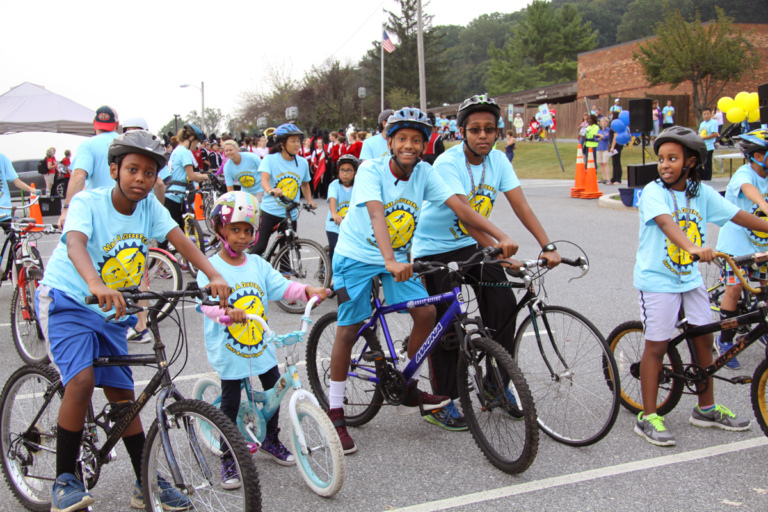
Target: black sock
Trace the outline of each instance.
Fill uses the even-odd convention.
[[[126,449],[131,459],[132,464],[137,480],[141,483],[141,477],[142,457],[145,441],[145,435],[143,431],[139,433],[131,436],[123,437],[123,441]]]
[[[720,336],[720,341],[723,343],[732,343],[736,333],[736,329],[729,329],[721,331]],[[737,311],[731,311],[720,308],[720,320],[723,321],[737,316]]]
[[[83,430],[76,432],[69,431],[58,425],[57,430],[56,465],[56,473],[57,477],[65,473],[76,474],[77,461],[79,454]]]

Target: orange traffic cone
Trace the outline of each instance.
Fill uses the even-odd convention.
[[[204,211],[202,197],[200,193],[195,193],[194,205],[195,217],[197,221],[205,220],[205,213]]]
[[[570,193],[571,197],[579,197],[579,194],[584,190],[585,186],[584,184],[585,180],[585,172],[584,157],[581,144],[579,144],[577,151],[577,156],[575,176],[575,185],[570,189]]]
[[[594,151],[588,151],[588,157],[585,184],[585,188],[579,195],[580,198],[591,199],[602,197],[603,193],[598,188],[596,169],[594,158]]]
[[[36,224],[40,225],[41,227],[37,227],[32,229],[31,231],[41,231],[45,228],[42,227],[43,223],[42,212],[39,203],[36,203],[29,207],[29,213],[30,217],[34,219]],[[31,187],[33,191],[30,196],[30,203],[34,203],[34,202],[37,197],[37,195],[34,183],[32,183]]]

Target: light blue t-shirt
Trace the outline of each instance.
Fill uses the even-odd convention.
[[[449,122],[449,131],[451,132],[455,132],[457,129],[457,123],[456,119],[451,119]]]
[[[194,166],[194,159],[191,151],[179,143],[173,151],[170,158],[169,163],[171,174],[171,181],[186,182],[188,179],[186,170],[186,166]],[[165,195],[166,199],[178,203],[182,202],[183,194],[171,193],[177,191],[183,192],[186,188],[179,185],[172,185],[168,187]]]
[[[249,321],[245,324],[235,324],[225,326],[205,317],[204,322],[205,344],[209,362],[223,380],[238,380],[254,375],[261,375],[277,365],[277,360],[274,344],[262,341],[262,329],[256,321]],[[231,293],[228,300],[230,306],[245,310],[250,314],[257,314],[267,321],[268,300],[281,300],[290,282],[261,257],[256,255],[247,255],[247,260],[242,266],[233,266],[224,262],[218,254],[208,260],[231,287]],[[201,271],[197,277],[197,282],[200,287],[208,286],[209,280]]]
[[[473,198],[472,185],[467,168],[467,163],[463,144],[452,146],[435,160],[434,170],[445,182],[452,193],[466,196],[472,208],[486,218],[491,214],[498,192],[504,193],[520,186],[518,178],[505,154],[497,150],[492,150],[485,158],[485,180],[481,188],[483,165],[471,166],[475,187],[479,189]],[[419,228],[414,238],[413,253],[414,259],[443,253],[473,245],[477,242],[470,236],[454,212],[444,204],[436,205],[431,202],[424,202]]]
[[[330,209],[330,199],[332,198],[336,199],[336,211],[343,219],[347,214],[350,203],[353,187],[348,188],[342,185],[338,179],[336,179],[329,185],[327,195]],[[329,209],[326,221],[326,231],[337,233],[339,232],[339,225],[336,225]]]
[[[665,106],[662,110],[663,119],[663,123],[670,124],[674,123],[673,122],[673,117],[675,112],[675,108],[671,106]]]
[[[365,160],[379,158],[386,156],[390,154],[387,143],[387,139],[381,134],[369,137],[363,141],[360,157],[360,161]]]
[[[718,133],[718,129],[719,127],[717,122],[715,119],[711,119],[708,121],[701,121],[699,128],[699,134],[704,129],[708,135],[714,133]],[[705,144],[708,151],[713,151],[715,148],[715,144],[716,138],[711,138],[707,139],[704,139]]]
[[[0,152],[0,206],[7,208],[11,208],[11,199],[9,187],[9,184],[19,178],[9,158]],[[10,217],[11,210],[7,209],[0,209],[0,220]]]
[[[115,183],[110,174],[108,159],[108,152],[110,144],[114,138],[118,137],[118,132],[108,131],[91,137],[82,142],[79,147],[70,168],[75,170],[80,169],[86,172],[87,176],[85,183],[85,190],[90,190],[98,188],[105,187],[112,189]]]
[[[614,105],[610,107],[609,111],[612,112],[616,112],[621,113],[623,109],[621,109],[623,108],[619,105],[614,104]]]
[[[718,237],[717,250],[735,256],[741,256],[757,252],[768,250],[768,233],[750,230],[729,221],[720,231]],[[744,184],[750,184],[756,187],[764,199],[768,199],[768,178],[761,178],[748,163],[738,169],[731,179],[726,189],[725,198],[729,201],[748,213],[766,218],[758,206],[745,196],[741,189]]]
[[[114,208],[111,197],[112,188],[100,188],[78,193],[71,202],[62,236],[47,265],[42,283],[62,292],[81,304],[105,317],[114,313],[114,309],[105,313],[95,305],[85,305],[84,298],[90,294],[87,284],[77,271],[68,254],[66,243],[67,234],[72,231],[83,233],[89,238],[86,247],[96,271],[108,287],[114,289],[140,284],[145,268],[149,239],[164,241],[167,234],[178,225],[151,192],[145,199],[136,203],[135,211],[130,215],[123,215]]]
[[[242,190],[253,195],[263,191],[261,184],[261,174],[259,171],[261,160],[258,155],[248,152],[240,152],[241,161],[239,165],[236,165],[233,160],[227,160],[224,169],[225,182],[227,186],[233,186],[237,181]]]
[[[280,188],[283,192],[283,196],[294,201],[299,201],[301,184],[310,181],[308,162],[305,158],[300,157],[290,160],[285,160],[279,152],[267,156],[261,161],[260,172],[269,175],[269,183],[272,188]],[[282,218],[286,218],[286,207],[282,202],[278,202],[274,196],[266,194],[260,206],[261,210],[274,216]],[[298,211],[294,210],[291,215],[293,220],[297,219]]]
[[[376,241],[370,216],[366,205],[367,201],[380,201],[383,206],[391,244],[397,260],[401,262],[407,262],[407,255],[421,215],[423,201],[430,201],[439,206],[454,194],[439,175],[430,165],[420,161],[407,181],[397,180],[390,169],[390,157],[380,159],[366,160],[360,167],[356,175],[348,212],[341,226],[338,243],[335,252],[352,259],[365,263],[384,266],[385,262]]]
[[[170,176],[170,171],[168,165],[165,165],[158,173],[158,179],[163,180],[163,181],[169,178]]]
[[[686,208],[687,201],[684,192],[671,191],[663,187],[657,180],[644,187],[639,205],[640,222],[639,243],[634,270],[634,285],[638,290],[650,292],[681,293],[694,289],[703,283],[697,262],[693,261],[690,255],[668,240],[655,221],[655,217],[664,214],[672,216],[684,230],[687,224],[687,237],[698,246],[703,246],[706,241],[707,222],[722,226],[727,222],[739,211],[738,207],[724,199],[720,194],[706,184],[700,183],[698,196],[690,199],[690,208]],[[675,208],[672,193],[676,196],[677,208]]]

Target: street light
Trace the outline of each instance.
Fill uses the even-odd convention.
[[[201,125],[200,128],[203,133],[205,133],[204,118],[204,109],[205,105],[204,94],[204,82],[201,82],[201,86],[199,87],[195,85],[191,84],[184,84],[180,85],[181,88],[192,87],[198,88],[201,92],[201,113],[200,117],[201,121]]]

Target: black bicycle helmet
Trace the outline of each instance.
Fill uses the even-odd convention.
[[[273,133],[275,139],[279,141],[293,135],[297,135],[303,138],[304,134],[298,127],[291,123],[287,123],[278,126]]]
[[[386,132],[387,138],[391,137],[397,131],[404,128],[412,128],[421,131],[424,135],[426,142],[431,138],[432,126],[427,115],[417,108],[405,107],[393,113],[387,120]]]
[[[764,130],[755,130],[746,134],[740,135],[733,138],[739,150],[747,156],[751,156],[755,152],[767,153],[768,149],[768,143],[765,138],[768,137],[768,131]]]
[[[661,132],[654,142],[654,151],[657,156],[661,145],[667,142],[676,142],[696,153],[698,157],[698,165],[702,165],[706,162],[708,151],[705,143],[701,136],[691,129],[686,127],[678,126],[673,126]]]
[[[133,130],[115,137],[112,141],[109,147],[108,154],[108,163],[114,163],[117,158],[130,154],[141,154],[150,158],[156,161],[158,171],[167,165],[167,158],[165,149],[162,140],[145,130]]]
[[[477,112],[489,112],[494,115],[496,124],[497,124],[501,116],[501,109],[494,99],[486,95],[475,95],[463,101],[459,107],[457,113],[457,126],[463,127],[466,119],[471,114]]]
[[[339,157],[337,161],[337,166],[339,169],[343,163],[351,164],[354,168],[357,172],[359,165],[359,160],[352,154],[344,154]]]

